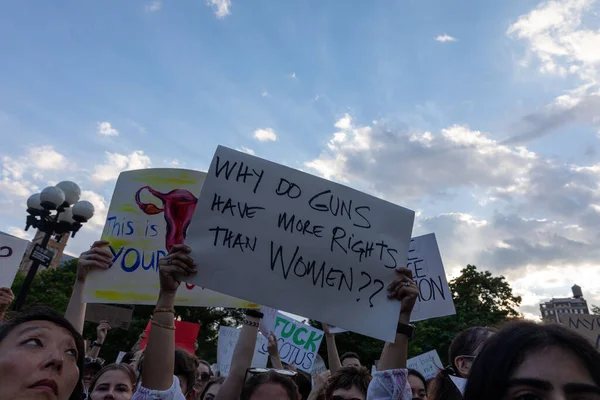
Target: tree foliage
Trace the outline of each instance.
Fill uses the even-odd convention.
[[[598,306],[592,305],[591,309],[591,313],[596,315],[600,315],[600,307]]]
[[[409,357],[415,356],[424,352],[436,349],[445,364],[449,345],[456,334],[469,327],[476,326],[491,326],[500,324],[508,320],[521,317],[517,309],[521,302],[521,297],[514,295],[510,286],[503,276],[493,276],[489,271],[478,271],[475,265],[467,265],[458,277],[449,282],[456,310],[456,315],[428,320],[415,323],[416,327],[415,337],[409,342]],[[340,356],[345,352],[351,351],[357,353],[365,365],[372,365],[374,360],[379,359],[383,345],[383,342],[354,333],[347,332],[336,336],[336,342]],[[320,354],[326,361],[327,357],[327,350],[324,343],[320,349]],[[318,323],[313,324],[318,327]]]
[[[242,310],[217,308],[187,307],[176,307],[177,316],[185,321],[201,323],[201,327],[198,339],[199,347],[197,356],[211,362],[216,362],[218,331],[220,325],[238,326],[243,316]],[[78,260],[73,260],[60,268],[53,270],[41,270],[34,279],[26,300],[25,306],[44,304],[61,313],[65,312],[72,290]],[[147,305],[135,307],[129,330],[119,329],[114,329],[110,331],[99,356],[110,362],[114,361],[120,351],[127,351],[131,349],[146,326],[155,306]],[[84,328],[84,338],[93,341],[96,337],[96,324],[86,322]],[[25,277],[22,273],[18,273],[13,284],[12,289],[15,295],[19,293]]]

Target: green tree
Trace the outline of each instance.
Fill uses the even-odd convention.
[[[448,348],[455,335],[464,329],[474,326],[491,326],[500,324],[508,320],[522,317],[517,310],[522,298],[514,295],[510,286],[503,276],[493,276],[489,271],[478,271],[475,265],[467,265],[458,277],[449,282],[456,310],[456,315],[417,322],[415,337],[409,343],[409,357],[411,357],[436,348],[443,362],[446,363]],[[383,345],[381,341],[353,333],[347,332],[336,336],[336,342],[340,356],[345,352],[350,351],[358,353],[364,365],[372,365],[374,361],[379,358]],[[321,356],[326,360],[326,346],[324,342],[319,351]],[[313,321],[313,325],[319,327],[319,324]]]
[[[218,331],[220,325],[239,326],[243,317],[242,310],[234,309],[192,307],[176,307],[177,316],[186,321],[201,323],[201,328],[198,338],[199,348],[197,352],[198,357],[205,359],[210,362],[216,362]],[[60,268],[54,270],[50,269],[40,271],[34,279],[24,306],[39,305],[46,305],[61,313],[65,312],[71,293],[77,266],[77,260],[73,260]],[[152,314],[154,307],[150,305],[135,306],[131,323],[129,329],[112,329],[109,333],[99,356],[110,362],[114,361],[120,351],[127,351],[131,349],[146,326]],[[86,322],[84,328],[84,338],[93,341],[96,337],[96,324]],[[12,286],[15,295],[19,293],[25,278],[24,274],[18,273]]]
[[[598,306],[596,306],[592,305],[591,313],[596,315],[600,315],[600,307]]]

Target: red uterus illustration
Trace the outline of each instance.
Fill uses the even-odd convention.
[[[167,251],[170,251],[173,246],[177,244],[183,244],[186,236],[187,228],[188,228],[198,200],[192,193],[184,189],[176,189],[166,193],[162,193],[155,190],[148,186],[140,188],[135,195],[136,202],[140,209],[147,215],[155,215],[164,212],[164,216],[166,223],[166,228],[165,243]],[[147,190],[153,195],[162,201],[162,208],[152,203],[143,203],[140,198],[140,195],[143,190]]]

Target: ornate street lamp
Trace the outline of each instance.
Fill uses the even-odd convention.
[[[76,233],[94,214],[94,206],[89,202],[84,200],[80,201],[81,190],[76,183],[68,181],[63,181],[54,186],[45,188],[42,192],[31,195],[27,201],[27,215],[25,231],[32,227],[46,234],[40,244],[35,244],[31,252],[30,257],[32,264],[28,272],[21,289],[14,304],[15,311],[20,310],[24,304],[27,295],[34,278],[40,265],[49,266],[54,254],[46,249],[52,235],[61,235],[69,232],[73,238]]]

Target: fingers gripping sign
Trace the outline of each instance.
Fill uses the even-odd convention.
[[[196,264],[194,260],[189,255],[191,249],[185,245],[174,245],[171,249],[168,255],[162,258],[159,262],[159,275],[161,292],[166,293],[175,293],[183,281],[197,273]]]
[[[77,281],[85,281],[90,270],[94,269],[101,270],[107,270],[111,266],[113,261],[111,251],[108,249],[109,241],[96,241],[88,251],[82,253],[78,259],[77,270]]]
[[[397,278],[388,285],[388,298],[400,301],[401,305],[400,313],[410,315],[413,309],[419,293],[418,287],[413,280],[412,270],[404,267],[400,267],[395,270]]]

